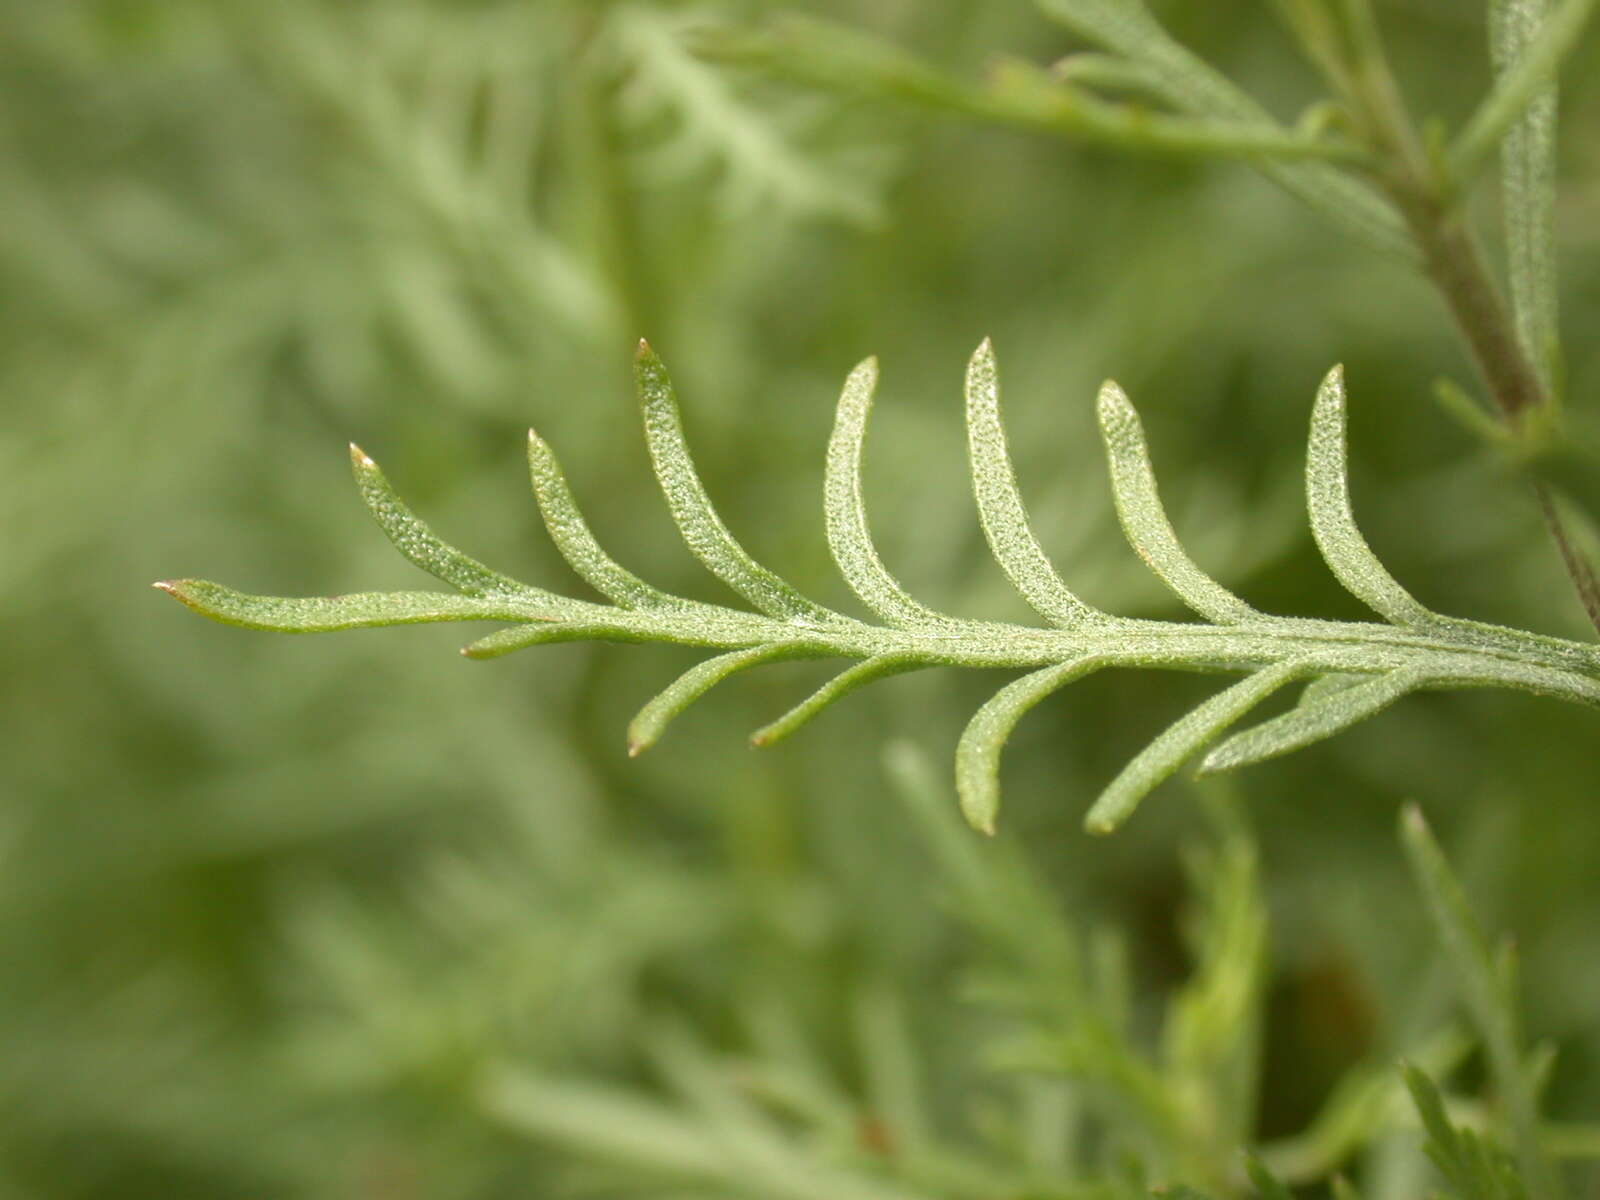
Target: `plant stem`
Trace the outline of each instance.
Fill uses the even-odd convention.
[[[1397,188],[1392,190],[1423,252],[1425,271],[1446,302],[1482,376],[1490,396],[1507,421],[1513,425],[1544,406],[1546,398],[1536,372],[1518,342],[1509,311],[1491,277],[1479,247],[1459,213],[1452,213],[1434,193],[1409,195]]]

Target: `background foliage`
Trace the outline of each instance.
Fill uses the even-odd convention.
[[[1087,600],[1118,613],[1175,611],[1118,536],[1093,426],[1094,387],[1114,374],[1141,405],[1176,524],[1202,563],[1264,609],[1358,617],[1315,558],[1297,496],[1306,414],[1317,380],[1334,360],[1347,364],[1357,505],[1383,559],[1429,605],[1579,638],[1585,628],[1535,514],[1481,445],[1424,400],[1436,375],[1465,372],[1442,309],[1410,272],[1340,237],[1244,167],[1134,158],[816,95],[694,58],[692,34],[775,5],[245,2],[0,3],[0,396],[0,603],[11,625],[0,683],[0,1192],[23,1196],[1033,1196],[1079,1155],[1110,1181],[1131,1148],[1155,1177],[1233,1190],[1241,1141],[1294,1177],[1292,1142],[1348,1067],[1412,1057],[1471,1097],[1483,1070],[1460,1028],[1438,945],[1392,830],[1402,798],[1427,810],[1487,928],[1516,935],[1528,1032],[1559,1048],[1545,1112],[1569,1124],[1600,1115],[1594,715],[1507,694],[1421,696],[1338,740],[1241,778],[1238,795],[1260,842],[1170,783],[1115,840],[1084,839],[1082,809],[1131,752],[1203,694],[1204,681],[1107,672],[1041,708],[1013,739],[1002,846],[970,848],[941,823],[945,749],[996,680],[937,673],[886,682],[762,756],[730,737],[823,677],[824,666],[781,664],[710,695],[648,757],[627,761],[622,734],[630,712],[693,659],[683,650],[561,645],[490,665],[460,661],[453,630],[380,631],[338,639],[274,640],[183,620],[147,581],[195,573],[284,594],[416,586],[351,497],[343,443],[358,439],[444,535],[524,578],[564,578],[525,494],[520,431],[531,422],[561,453],[589,515],[616,556],[671,592],[720,600],[676,541],[651,480],[628,386],[629,348],[641,332],[671,361],[707,486],[744,542],[814,596],[847,606],[820,531],[818,466],[844,370],[870,352],[885,368],[866,480],[880,547],[911,591],[961,615],[1026,616],[986,551],[964,487],[959,376],[972,345],[992,334],[1004,357],[1011,438],[1041,537]],[[1085,1117],[1056,1046],[1097,1012],[1123,1013],[1136,1040],[1183,1028],[1208,978],[1249,982],[1258,971],[1264,1026],[1260,1101],[1234,1096],[1232,1127],[1170,1136]],[[1594,435],[1595,340],[1596,49],[1583,47],[1565,75],[1560,223],[1572,422]],[[817,4],[972,78],[998,50],[1046,63],[1077,44],[1024,4]],[[1379,10],[1415,107],[1460,122],[1489,81],[1477,6],[1395,0]],[[1315,93],[1310,74],[1261,4],[1160,4],[1172,31],[1287,118]],[[1243,1050],[1205,1024],[1158,1062],[1162,1094],[1221,1096]],[[1426,1176],[1417,1134],[1398,1133],[1353,1166],[1370,1195],[1416,1195]],[[1229,895],[1271,924],[1216,917]]]

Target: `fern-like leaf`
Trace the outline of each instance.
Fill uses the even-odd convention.
[[[1119,518],[1132,548],[1203,621],[1190,623],[1115,617],[1090,607],[1068,590],[1029,527],[1000,419],[998,371],[987,341],[974,353],[965,382],[968,440],[978,516],[995,559],[1050,629],[945,616],[910,597],[885,568],[870,537],[860,475],[867,419],[878,372],[872,359],[852,371],[842,394],[827,457],[825,507],[828,542],[843,576],[882,624],[856,619],[816,604],[747,554],[717,514],[690,458],[672,385],[659,359],[641,342],[636,375],[647,443],[670,512],[691,552],[757,611],[681,599],[654,588],[609,558],[584,521],[555,457],[537,436],[529,436],[529,462],[535,495],[556,547],[606,602],[578,600],[516,582],[447,545],[399,500],[372,459],[352,450],[358,485],[373,515],[405,556],[456,589],[455,593],[413,592],[302,599],[249,596],[207,581],[183,580],[158,584],[194,610],[226,623],[276,631],[313,632],[416,622],[490,619],[506,626],[466,646],[468,657],[488,658],[549,641],[676,642],[720,651],[687,672],[646,705],[628,729],[630,753],[649,747],[677,714],[723,679],[757,665],[794,659],[845,658],[850,666],[752,737],[757,746],[777,742],[850,693],[882,677],[938,665],[1025,670],[981,708],[960,738],[955,771],[962,810],[974,827],[990,832],[999,814],[999,761],[1004,744],[1020,718],[1058,688],[1104,667],[1165,668],[1244,675],[1155,738],[1112,782],[1089,809],[1088,828],[1099,833],[1116,828],[1149,792],[1278,689],[1301,679],[1308,683],[1296,708],[1217,745],[1202,762],[1204,772],[1233,769],[1321,741],[1423,687],[1499,686],[1600,706],[1600,647],[1433,614],[1388,574],[1354,524],[1347,481],[1344,386],[1337,368],[1324,380],[1314,409],[1307,476],[1311,531],[1336,578],[1385,619],[1382,623],[1320,621],[1263,614],[1210,578],[1184,550],[1163,510],[1138,413],[1115,383],[1102,388],[1098,408]]]

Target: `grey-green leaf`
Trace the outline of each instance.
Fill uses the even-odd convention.
[[[1347,683],[1304,696],[1300,704],[1290,711],[1233,736],[1212,750],[1202,762],[1201,774],[1231,770],[1285,754],[1331,736],[1378,713],[1428,682],[1428,673],[1420,668],[1401,668],[1351,684]]]
[[[771,571],[757,563],[732,536],[714,509],[695,468],[685,440],[675,394],[665,368],[646,342],[640,341],[636,362],[636,382],[650,454],[671,514],[689,548],[711,572],[765,614],[791,621],[833,623],[840,617],[803,596]]]
[[[1537,10],[1510,17],[1516,24],[1515,31],[1492,30],[1492,35],[1505,49],[1515,42],[1519,52],[1507,61],[1490,91],[1466,125],[1451,150],[1451,164],[1462,179],[1469,179],[1501,142],[1503,137],[1552,87],[1562,60],[1575,48],[1597,5],[1597,0],[1568,0],[1541,22]],[[1506,14],[1494,11],[1491,24],[1498,26]],[[1505,3],[1527,7],[1527,0],[1500,0]]]
[[[1261,616],[1252,607],[1208,576],[1190,557],[1177,538],[1161,502],[1140,418],[1123,390],[1109,380],[1100,389],[1098,408],[1100,426],[1108,455],[1116,509],[1128,541],[1143,560],[1181,600],[1197,613],[1219,624],[1235,624]]]
[[[392,625],[465,620],[530,621],[526,598],[480,597],[431,592],[359,593],[332,597],[282,598],[248,594],[205,580],[172,580],[155,584],[196,612],[223,623],[254,629],[293,633],[327,632]],[[543,619],[556,623],[564,618],[557,612]]]
[[[717,682],[751,665],[790,658],[839,657],[856,662],[754,737],[759,744],[785,736],[838,699],[877,678],[931,664],[1028,669],[981,708],[962,735],[955,767],[963,814],[974,826],[991,832],[999,809],[998,768],[1003,745],[1021,715],[1056,688],[1108,664],[1250,674],[1158,736],[1108,787],[1087,817],[1091,830],[1105,832],[1125,819],[1143,795],[1274,689],[1297,677],[1316,677],[1293,712],[1229,741],[1206,761],[1214,769],[1263,758],[1328,735],[1420,685],[1499,686],[1600,706],[1600,652],[1593,645],[1432,615],[1385,573],[1354,526],[1345,479],[1344,398],[1337,370],[1323,383],[1313,420],[1307,491],[1318,544],[1341,580],[1403,630],[1369,624],[1284,619],[1258,613],[1204,575],[1180,547],[1161,506],[1138,418],[1114,384],[1102,391],[1100,410],[1120,518],[1131,542],[1169,585],[1213,624],[1131,621],[1083,610],[1052,571],[1027,526],[1001,428],[992,354],[986,343],[974,357],[967,383],[975,487],[987,535],[1005,570],[1043,613],[1064,627],[1051,629],[942,617],[909,600],[883,569],[868,536],[858,470],[873,376],[870,362],[857,370],[844,392],[829,468],[830,537],[851,582],[892,620],[876,627],[815,606],[750,560],[712,512],[684,445],[670,383],[646,347],[640,361],[641,390],[653,456],[675,517],[695,551],[767,614],[669,597],[630,575],[603,553],[582,519],[555,459],[536,437],[529,440],[534,489],[558,547],[612,604],[586,602],[519,585],[447,546],[399,502],[374,464],[356,451],[356,476],[377,519],[406,555],[468,594],[410,592],[293,599],[247,595],[206,581],[178,580],[157,585],[196,611],[225,623],[290,633],[433,621],[486,620],[504,626],[465,647],[469,657],[492,657],[538,643],[589,639],[693,645],[719,651],[651,700],[629,729],[635,753],[654,741],[670,720]]]
[[[737,650],[703,661],[685,672],[644,706],[628,726],[628,755],[635,756],[654,745],[673,719],[719,682],[744,669],[766,662],[814,655],[815,651],[801,643],[781,642]]]
[[[1335,366],[1319,386],[1311,423],[1306,472],[1308,512],[1314,539],[1329,568],[1344,587],[1393,624],[1416,628],[1435,624],[1439,619],[1394,579],[1368,545],[1355,522],[1349,492],[1346,428],[1347,423],[1346,400],[1342,367]]]
[[[621,607],[635,609],[684,607],[684,602],[649,585],[615,562],[598,543],[577,505],[558,461],[546,443],[530,428],[528,444],[528,460],[533,490],[547,529],[561,554],[579,575],[600,593]]]
[[[398,496],[377,464],[356,445],[350,444],[350,454],[353,472],[361,497],[382,529],[404,556],[423,570],[471,595],[505,594],[526,596],[533,592],[555,605],[563,602],[559,597],[527,586],[487,567],[444,542]]]
[[[1032,608],[1047,620],[1064,628],[1108,620],[1107,615],[1081,601],[1064,583],[1033,534],[1019,490],[1001,416],[997,365],[991,342],[986,338],[969,361],[965,387],[967,428],[972,481],[982,527],[990,549],[1010,581]]]
[[[1503,202],[1511,297],[1520,340],[1548,395],[1553,388],[1558,341],[1555,215],[1557,91],[1553,73],[1528,101],[1525,113],[1509,128],[1500,146]],[[1492,0],[1490,16],[1491,56],[1500,80],[1516,67],[1546,21],[1550,8],[1549,0]]]
[[[1086,817],[1085,826],[1090,833],[1110,833],[1128,818],[1147,794],[1176,771],[1184,761],[1280,687],[1306,671],[1305,664],[1292,660],[1262,668],[1210,699],[1173,724],[1135,757],[1102,793]]]
[[[891,625],[911,626],[943,623],[947,620],[909,596],[884,566],[872,541],[865,508],[861,474],[865,435],[878,375],[877,360],[869,358],[858,365],[847,378],[836,409],[835,423],[827,452],[825,480],[825,519],[829,549],[845,580],[866,606]]]
[[[804,700],[774,721],[754,732],[750,738],[751,745],[761,747],[771,745],[793,733],[826,708],[858,689],[879,679],[933,665],[928,658],[893,654],[885,654],[864,660],[836,675]]]
[[[1113,655],[1087,654],[1036,671],[1009,683],[981,707],[968,724],[959,741],[956,758],[956,780],[961,809],[968,822],[978,831],[993,835],[999,808],[999,766],[1002,749],[1018,721],[1035,705],[1061,687],[1116,661]]]

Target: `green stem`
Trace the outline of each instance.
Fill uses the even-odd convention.
[[[1545,405],[1546,399],[1536,371],[1520,346],[1508,308],[1491,277],[1479,247],[1459,212],[1451,212],[1434,189],[1393,188],[1393,192],[1423,252],[1425,271],[1445,301],[1472,355],[1491,397],[1508,422],[1514,425]]]
[[[246,595],[205,581],[181,580],[157,585],[203,615],[230,624],[277,631],[320,632],[380,625],[461,620],[517,622],[477,658],[533,644],[571,640],[667,642],[731,651],[783,643],[788,657],[868,659],[888,655],[903,663],[958,667],[1023,669],[1053,666],[1091,654],[1105,656],[1107,665],[1236,674],[1293,661],[1303,676],[1343,673],[1369,675],[1416,667],[1435,685],[1506,687],[1600,707],[1600,651],[1588,644],[1442,616],[1427,629],[1254,614],[1248,626],[1209,625],[1116,618],[1077,629],[1045,629],[991,621],[945,620],[930,626],[891,629],[837,616],[824,620],[785,620],[697,602],[667,609],[632,610],[564,599],[558,616],[538,593],[461,597],[440,593],[291,600]]]

